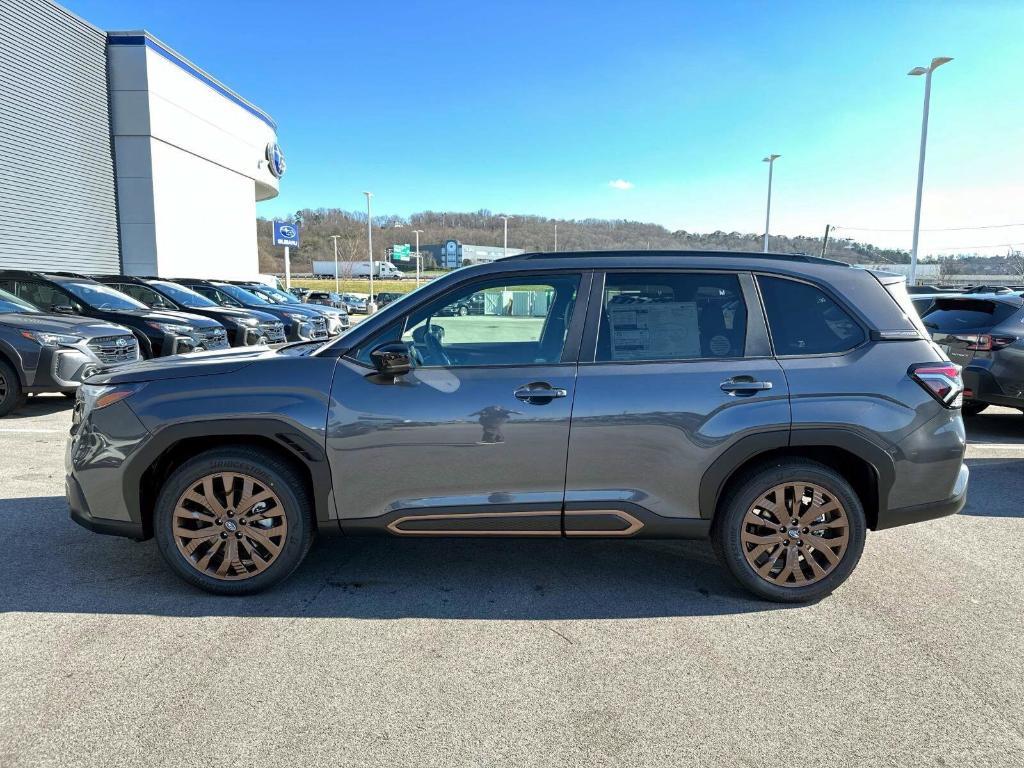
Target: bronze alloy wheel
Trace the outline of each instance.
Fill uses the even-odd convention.
[[[773,487],[758,498],[748,509],[741,523],[741,544],[747,562],[764,581],[783,587],[803,587],[819,581],[829,575],[842,561],[849,543],[850,525],[846,511],[836,496],[817,484],[802,482],[788,482]]]
[[[283,548],[288,526],[284,508],[277,494],[258,479],[242,473],[221,472],[207,475],[194,482],[179,498],[172,513],[173,537],[179,551],[196,570],[216,579],[234,581],[247,579],[264,571],[275,561]]]

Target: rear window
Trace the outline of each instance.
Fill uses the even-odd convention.
[[[972,330],[986,330],[1005,321],[1020,309],[1020,305],[993,300],[958,298],[938,298],[922,317],[926,329],[933,331],[952,332]]]
[[[758,276],[759,283],[776,355],[783,356],[828,354],[845,352],[859,346],[865,339],[864,331],[852,317],[821,290],[812,285],[788,279],[763,276]]]

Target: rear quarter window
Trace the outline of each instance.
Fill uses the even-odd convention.
[[[865,339],[864,331],[852,316],[820,289],[812,285],[788,279],[760,275],[758,279],[776,355],[787,356],[830,354],[846,352],[860,345]]]

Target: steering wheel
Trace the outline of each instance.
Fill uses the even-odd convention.
[[[414,330],[413,335],[414,345],[421,350],[425,350],[426,354],[421,354],[422,362],[427,365],[450,366],[451,362],[444,349],[438,336],[429,330],[429,322]]]

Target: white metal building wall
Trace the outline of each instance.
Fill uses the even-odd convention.
[[[107,81],[106,34],[47,0],[0,0],[0,268],[38,268],[93,272],[120,272],[118,229]]]

